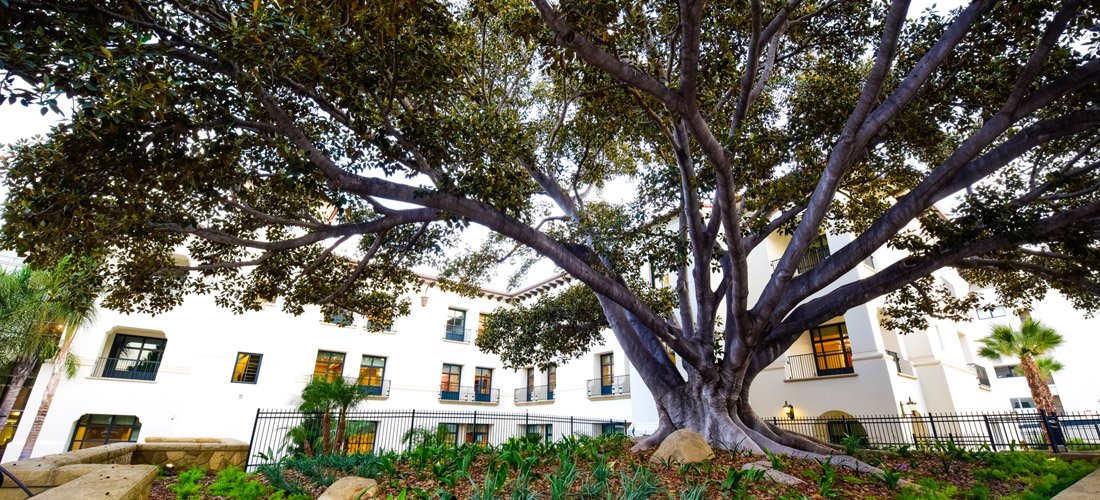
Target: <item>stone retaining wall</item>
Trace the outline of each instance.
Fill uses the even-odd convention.
[[[165,438],[149,437],[142,443],[118,443],[2,464],[35,494],[50,491],[45,497],[66,498],[72,491],[79,491],[88,498],[97,497],[136,499],[146,498],[159,466],[170,465],[178,471],[195,466],[207,471],[219,471],[232,465],[244,468],[249,444],[232,439],[198,438]],[[28,497],[9,479],[0,488],[0,500],[21,500]]]

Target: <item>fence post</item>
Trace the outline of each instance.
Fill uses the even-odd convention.
[[[411,410],[409,431],[405,434],[408,436],[406,452],[411,450],[412,441],[414,436],[412,432],[415,426],[416,409]]]
[[[256,439],[256,435],[258,423],[260,416],[260,408],[257,408],[256,415],[247,453],[245,461],[245,470],[247,471],[249,466],[252,465],[251,462],[252,453]]]
[[[982,416],[989,436],[990,442],[991,447],[993,451],[997,451],[997,443],[996,445],[994,434],[992,430],[991,425],[988,418],[988,415],[983,413]]]
[[[571,435],[575,435],[574,422],[574,418],[571,414],[570,419],[570,433]]]
[[[938,434],[936,430],[935,423],[932,412],[928,412],[928,417],[934,441],[939,441]]]
[[[1040,421],[1048,442],[1053,453],[1061,453],[1065,445],[1060,423],[1056,412],[1047,413],[1041,409],[1039,411]]]
[[[525,424],[524,435],[526,435],[528,431],[529,423],[529,411],[525,411]]]

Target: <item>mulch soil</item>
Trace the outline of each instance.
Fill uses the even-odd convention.
[[[704,464],[686,467],[648,463],[653,451],[629,452],[630,443],[623,443],[623,449],[604,454],[611,471],[608,489],[612,495],[622,492],[622,477],[633,475],[637,465],[643,465],[659,479],[660,488],[655,498],[664,498],[667,492],[676,494],[694,485],[706,481],[707,487],[706,498],[724,498],[717,486],[726,478],[729,468],[740,469],[744,464],[762,460],[759,456],[747,457],[738,453],[718,451],[708,467]],[[874,462],[882,461],[882,467],[905,471],[904,479],[915,483],[924,478],[932,478],[941,482],[950,482],[963,491],[975,486],[977,470],[986,466],[982,463],[954,460],[945,465],[939,457],[921,454],[905,457],[883,454],[864,454],[862,458]],[[812,474],[821,471],[821,464],[814,461],[782,457],[783,471],[804,481],[801,485],[778,484],[765,479],[753,483],[748,490],[748,498],[774,498],[800,494],[810,498],[823,498]],[[379,478],[379,498],[395,497],[404,489],[408,489],[409,498],[415,498],[414,491],[433,492],[441,485],[431,472],[402,461],[397,466],[398,473],[388,478]],[[897,492],[886,487],[882,480],[867,473],[859,473],[838,465],[833,498],[875,498],[886,499],[895,497]],[[471,478],[459,480],[455,488],[446,488],[459,499],[468,498],[484,484],[487,459],[480,455],[470,468]],[[557,459],[531,471],[530,490],[546,497],[550,488],[549,477],[558,470]],[[1021,491],[1026,484],[1016,481],[983,480],[992,498],[1010,495]],[[173,500],[176,496],[166,487],[176,479],[168,475],[155,481],[151,500]],[[595,463],[590,460],[577,459],[579,473],[572,490],[576,494],[591,475]],[[284,470],[287,479],[307,485],[310,494],[317,499],[325,487],[311,483],[307,477],[295,470]],[[510,488],[515,475],[513,471],[501,495],[510,497]],[[206,476],[204,484],[213,483],[213,476]],[[331,471],[337,477],[344,474]],[[210,499],[222,497],[203,496]],[[256,478],[266,482],[262,476]]]

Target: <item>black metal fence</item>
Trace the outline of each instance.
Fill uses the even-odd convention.
[[[567,436],[580,435],[595,436],[614,433],[625,433],[630,423],[624,420],[587,418],[523,413],[506,413],[471,411],[387,410],[351,411],[346,416],[345,442],[338,445],[338,452],[351,453],[383,453],[391,451],[399,452],[411,449],[417,442],[416,432],[431,434],[449,444],[473,443],[487,445],[498,445],[514,437],[533,436],[552,441]],[[283,458],[306,452],[306,447],[316,452],[318,438],[322,433],[322,414],[292,410],[270,410],[258,409],[248,453],[247,468],[276,463]],[[337,414],[333,412],[330,422],[330,436],[335,436],[337,425]]]
[[[938,413],[822,418],[772,419],[772,423],[781,428],[837,444],[847,436],[859,437],[862,445],[878,447],[912,445],[928,445],[940,442],[951,442],[958,446],[974,449],[986,446],[993,450],[1024,449],[1052,449],[1056,452],[1100,450],[1100,414],[1084,413],[1047,414],[1041,411],[994,413]]]

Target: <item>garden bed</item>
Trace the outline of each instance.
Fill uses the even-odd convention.
[[[719,450],[711,460],[694,464],[650,463],[652,452],[630,453],[631,440],[621,436],[594,439],[582,438],[547,444],[532,440],[514,440],[493,449],[468,445],[457,447],[425,443],[405,453],[288,458],[276,466],[261,466],[254,479],[287,496],[296,492],[300,498],[315,498],[338,478],[351,475],[374,478],[379,482],[380,498],[480,498],[674,498],[691,499],[718,498],[1049,498],[1098,467],[1097,460],[1078,459],[1068,460],[1038,452],[1007,452],[969,451],[949,445],[913,450],[906,448],[887,451],[862,450],[856,453],[864,460],[885,470],[885,474],[860,473],[832,464],[775,455],[764,460],[767,466],[803,480],[803,484],[789,485],[775,483],[741,467],[763,458]],[[900,479],[920,484],[920,489],[898,485]],[[155,494],[153,498],[177,498]]]

